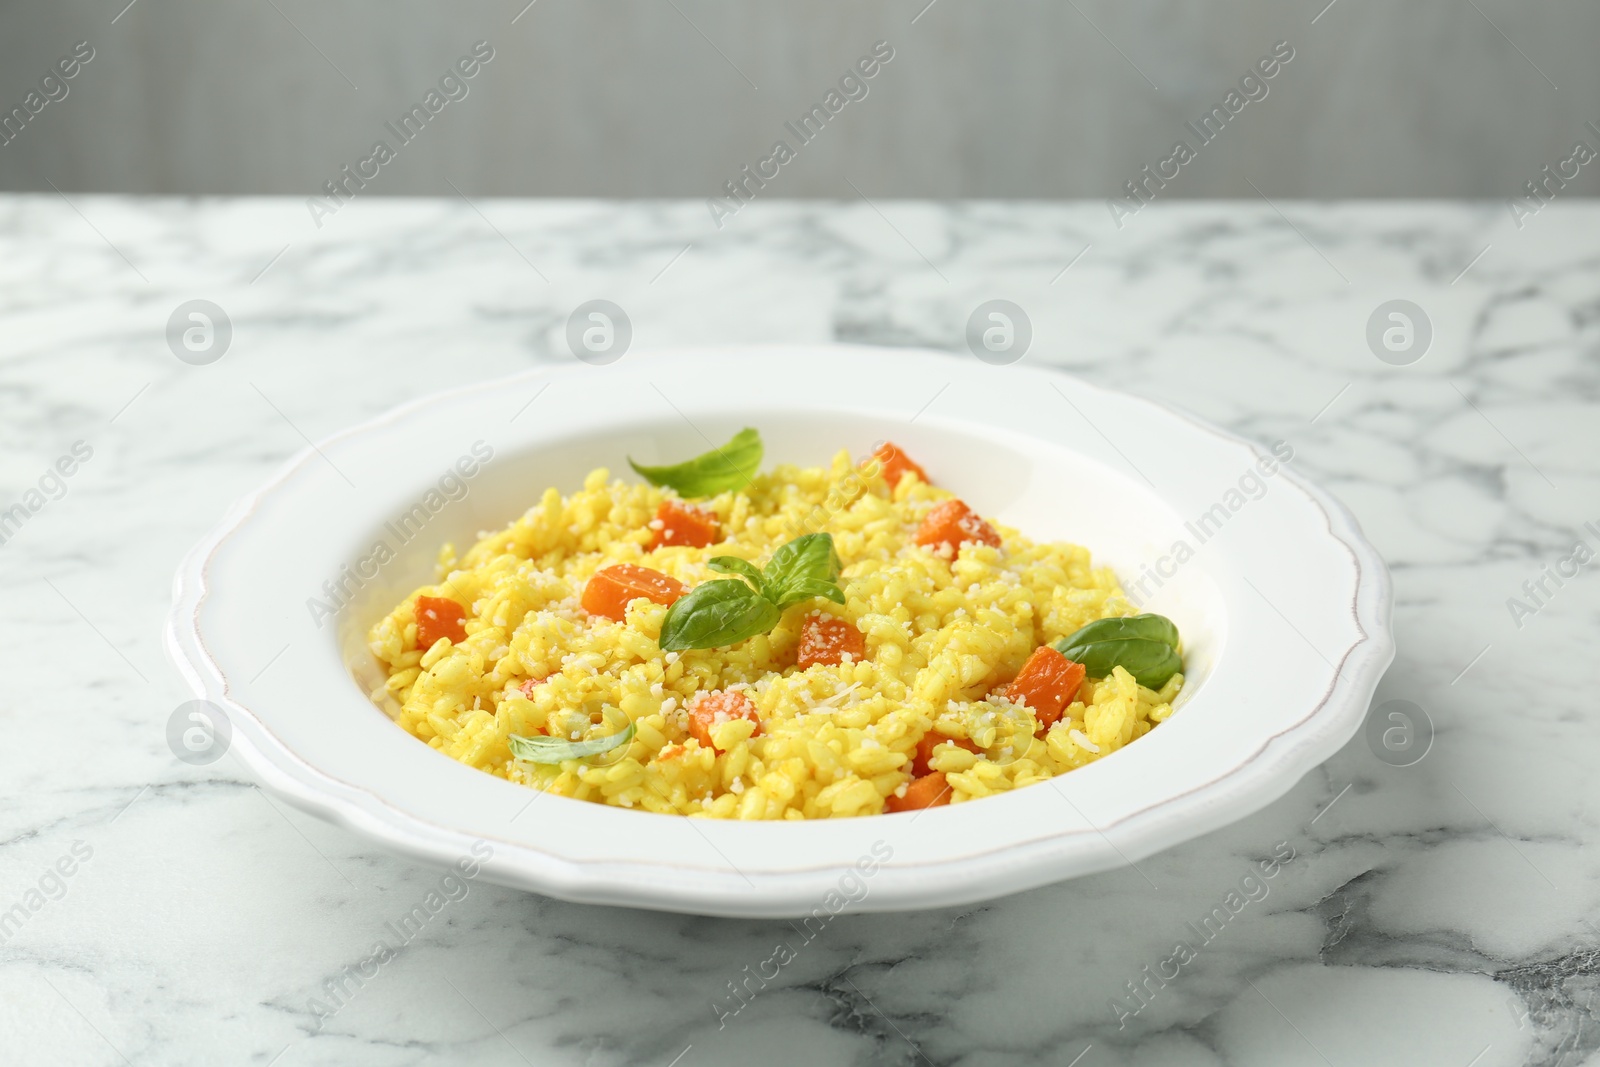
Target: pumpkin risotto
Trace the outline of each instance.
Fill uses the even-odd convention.
[[[595,802],[662,813],[742,819],[799,819],[867,815],[967,802],[1064,774],[1118,750],[1165,720],[1184,681],[1177,630],[1160,615],[1135,615],[1114,575],[1073,543],[1039,543],[978,515],[891,443],[859,465],[841,451],[827,468],[781,466],[762,474],[760,434],[748,429],[719,449],[672,467],[633,466],[646,484],[628,484],[597,468],[571,496],[550,487],[525,514],[460,555],[443,546],[437,583],[419,589],[371,628],[369,644],[387,672],[386,692],[401,727],[453,759],[530,788]]]

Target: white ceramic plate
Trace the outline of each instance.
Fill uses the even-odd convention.
[[[195,693],[228,713],[234,749],[266,786],[293,803],[407,855],[442,864],[489,852],[484,877],[565,899],[718,915],[798,916],[820,911],[905,909],[975,901],[1126,864],[1240,818],[1273,801],[1353,735],[1393,654],[1388,571],[1345,508],[1252,444],[1161,405],[1028,365],[995,366],[938,353],[834,346],[633,354],[613,365],[540,369],[431,396],[331,438],[297,456],[190,553],[177,575],[168,646]],[[1172,719],[1127,748],[1072,774],[997,797],[915,813],[808,822],[742,823],[660,816],[538,794],[457,763],[407,735],[365,696],[378,668],[363,640],[370,623],[432,574],[440,543],[464,545],[520,515],[550,484],[570,492],[595,465],[628,474],[625,454],[650,463],[695,455],[747,424],[762,430],[771,462],[824,463],[842,446],[861,456],[883,438],[898,442],[944,487],[1034,538],[1080,542],[1146,597],[1144,607],[1173,617],[1185,638],[1187,686]]]

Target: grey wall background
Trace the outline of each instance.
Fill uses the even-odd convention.
[[[707,197],[771,146],[876,40],[890,41],[896,57],[767,190],[766,196],[1101,197],[1170,152],[1185,123],[1207,111],[1275,41],[1288,40],[1296,57],[1162,195],[1253,196],[1252,183],[1271,196],[1511,196],[1581,139],[1600,149],[1600,76],[1600,3],[1499,0],[1326,1],[1039,0],[811,0],[783,5],[737,0],[479,0],[457,3],[291,0],[71,0],[0,7],[0,111],[10,111],[76,41],[89,40],[96,58],[0,152],[0,189],[159,193],[311,193],[357,158],[479,38],[491,42],[496,58],[373,183],[370,194],[485,194]],[[1600,162],[1589,165],[1563,196],[1600,191]]]

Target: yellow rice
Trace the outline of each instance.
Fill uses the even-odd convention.
[[[458,559],[449,544],[440,552],[439,583],[417,590],[371,629],[369,644],[385,668],[400,726],[455,760],[528,787],[574,798],[661,813],[747,819],[824,818],[880,813],[886,797],[905,790],[917,741],[938,722],[940,734],[967,738],[984,750],[981,756],[951,744],[935,749],[930,766],[946,773],[953,804],[966,802],[1061,775],[1118,750],[1169,717],[1182,675],[1153,693],[1118,667],[1109,679],[1089,679],[1043,740],[1030,710],[1000,695],[1033,649],[1099,618],[1134,614],[1111,570],[1092,566],[1088,550],[1068,543],[1036,543],[1000,523],[1001,547],[966,543],[952,559],[913,543],[913,533],[930,507],[955,495],[907,475],[892,492],[874,466],[863,472],[841,451],[828,469],[779,466],[746,488],[696,503],[717,515],[725,541],[707,548],[666,547],[649,552],[650,522],[668,490],[614,480],[605,468],[593,470],[580,490],[564,498],[554,487],[505,530],[486,536]],[[662,653],[656,642],[667,608],[641,599],[630,604],[625,623],[588,616],[578,604],[585,582],[601,567],[627,562],[660,570],[689,586],[720,577],[704,561],[715,555],[737,555],[762,565],[779,545],[813,530],[831,533],[842,561],[845,606],[818,599],[788,609],[776,629],[728,648]],[[509,736],[589,734],[591,719],[576,710],[599,705],[613,710],[592,736],[610,734],[628,718],[637,730],[627,750],[553,766],[513,759]],[[813,610],[841,615],[862,631],[867,651],[863,661],[795,669],[794,652],[802,619]],[[748,720],[733,719],[713,729],[717,752],[689,737],[685,704],[700,691],[742,689],[761,715],[760,736]],[[415,651],[417,595],[448,597],[467,605],[466,640]],[[548,679],[525,695],[519,687],[527,679]]]

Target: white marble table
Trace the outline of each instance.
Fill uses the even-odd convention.
[[[0,198],[0,510],[20,500],[29,514],[0,549],[5,604],[0,763],[0,1061],[9,1064],[868,1064],[1435,1064],[1447,1067],[1600,1063],[1600,848],[1596,794],[1595,627],[1600,591],[1585,567],[1516,619],[1507,603],[1581,541],[1599,548],[1600,207],[1558,202],[1517,230],[1500,204],[1157,204],[1115,229],[1104,205],[754,204],[717,231],[704,205],[359,200],[315,228],[298,200],[200,202],[47,196]],[[230,755],[201,768],[175,760],[164,731],[183,693],[159,643],[172,572],[181,554],[225,509],[303,443],[457,378],[478,379],[564,358],[567,313],[593,296],[626,308],[639,345],[843,340],[957,349],[976,303],[1001,296],[1026,308],[1036,334],[1029,354],[1097,381],[1177,402],[1261,442],[1289,441],[1296,465],[1347,501],[1394,569],[1399,653],[1379,698],[1415,700],[1438,731],[1425,759],[1394,768],[1360,737],[1266,812],[1128,869],[973,907],[920,914],[842,916],[720,1029],[731,983],[769,956],[791,927],[582,907],[474,883],[389,960],[369,962],[373,946],[440,878],[264,796]],[[197,297],[224,307],[235,334],[221,361],[198,367],[174,358],[163,333],[174,307]],[[1425,308],[1435,334],[1426,357],[1407,367],[1381,362],[1363,339],[1373,309],[1399,297]],[[1187,932],[1275,847],[1294,858],[1206,944]],[[1150,980],[1181,937],[1199,948],[1171,981]],[[70,477],[45,476],[82,441]]]

